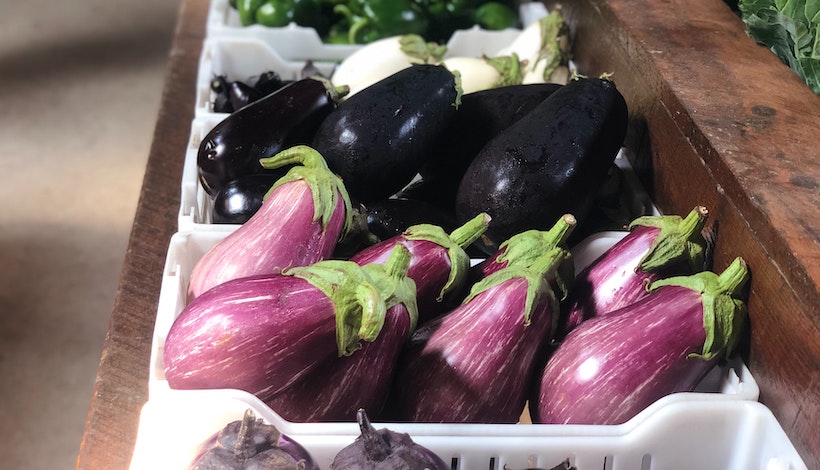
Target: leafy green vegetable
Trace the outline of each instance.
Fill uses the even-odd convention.
[[[820,94],[820,0],[740,0],[738,5],[749,36],[769,48],[796,73],[801,77],[816,94]]]

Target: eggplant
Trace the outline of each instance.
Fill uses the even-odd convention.
[[[229,84],[228,92],[232,108],[236,111],[260,99],[263,96],[252,86],[240,81],[234,81]]]
[[[610,79],[576,77],[549,96],[523,117],[490,140],[475,157],[467,169],[459,185],[456,200],[456,216],[462,222],[478,212],[488,212],[493,219],[493,225],[486,233],[492,244],[487,254],[494,252],[500,243],[515,234],[530,229],[543,230],[563,213],[572,213],[582,226],[592,205],[598,187],[603,183],[625,138],[628,116],[627,103]]]
[[[473,283],[494,273],[510,266],[530,266],[547,253],[557,248],[565,250],[569,253],[565,260],[558,268],[554,288],[562,300],[567,296],[575,277],[574,264],[567,242],[576,227],[577,222],[572,214],[565,214],[558,219],[550,230],[546,231],[529,230],[516,235],[503,242],[495,253],[471,268],[468,282]]]
[[[343,355],[324,362],[310,373],[266,400],[268,405],[287,420],[301,422],[328,421],[346,421],[355,415],[358,408],[365,407],[375,413],[380,412],[386,400],[395,365],[403,345],[418,323],[418,313],[415,284],[408,276],[411,253],[403,246],[397,246],[391,251],[384,263],[362,265],[362,269],[379,289],[386,311],[380,318],[382,322],[378,335],[371,341],[363,342],[360,349],[347,356]]]
[[[706,258],[707,242],[701,232],[708,218],[708,210],[702,206],[696,206],[685,218],[675,215],[638,217],[630,223],[628,234],[596,259],[576,276],[571,292],[563,305],[556,336],[559,340],[584,320],[608,314],[632,303],[647,295],[646,285],[665,277],[694,274],[705,269],[707,262]]]
[[[303,380],[326,379],[322,373],[340,365],[340,359],[361,352],[363,342],[373,342],[383,334],[388,310],[397,303],[403,303],[410,317],[410,330],[417,322],[413,282],[405,276],[410,252],[397,245],[394,258],[389,264],[363,267],[349,261],[325,260],[306,266],[290,268],[279,273],[238,278],[214,287],[189,303],[174,321],[166,337],[163,354],[165,377],[171,389],[239,389],[253,394],[263,401],[267,401]],[[394,367],[384,356],[369,357],[369,367],[363,372],[375,376],[392,373]],[[339,384],[323,380],[327,393],[335,393]],[[296,400],[292,406],[317,407],[318,403]],[[366,400],[364,396],[345,394],[337,399]],[[364,376],[351,378],[353,382],[361,381],[374,389]],[[288,415],[290,410],[278,409],[281,414]]]
[[[212,197],[227,182],[246,175],[266,172],[258,160],[270,157],[290,146],[309,143],[320,123],[336,106],[346,90],[334,88],[326,79],[306,78],[291,83],[245,107],[232,113],[219,123],[201,140],[197,155],[198,178],[206,193]]]
[[[606,425],[624,423],[657,400],[672,393],[692,390],[719,361],[731,355],[743,329],[746,317],[745,288],[749,278],[748,268],[743,258],[737,258],[719,275],[706,270],[689,276],[677,276],[655,281],[649,286],[650,294],[637,302],[604,316],[584,321],[568,334],[552,354],[537,379],[535,392],[530,401],[530,412],[533,423]]]
[[[459,225],[451,214],[443,212],[436,207],[426,202],[418,200],[398,198],[390,198],[366,204],[365,208],[367,225],[370,232],[380,240],[385,240],[400,234],[412,226],[425,223],[439,226],[448,232],[456,229]]]
[[[265,196],[277,180],[286,174],[285,170],[277,172],[247,175],[227,183],[214,195],[211,221],[215,224],[243,224],[253,216],[262,205]]]
[[[351,195],[365,204],[391,196],[411,181],[436,145],[444,129],[455,116],[461,95],[456,76],[444,67],[436,65],[416,64],[390,75],[344,100],[322,123],[310,144],[324,155],[330,168],[339,174]]]
[[[306,146],[295,146],[282,151],[272,157],[261,161],[264,167],[273,169],[296,164],[288,173],[274,184],[260,209],[246,222],[206,252],[193,268],[188,285],[188,299],[192,300],[207,290],[223,282],[240,277],[277,272],[286,267],[308,265],[331,256],[337,242],[351,222],[351,205],[344,186],[337,176],[330,172],[320,154]]]
[[[210,88],[214,96],[213,101],[213,111],[216,113],[229,113],[233,112],[233,108],[231,104],[228,92],[229,86],[226,76],[222,75],[217,75],[211,80]]]
[[[385,263],[395,246],[400,245],[406,246],[412,255],[407,275],[415,281],[417,302],[419,314],[419,325],[438,315],[449,306],[448,300],[453,299],[465,286],[470,265],[470,259],[465,249],[484,233],[491,221],[486,214],[480,214],[448,234],[442,227],[431,224],[420,224],[412,226],[402,233],[362,250],[350,259],[358,264]]]
[[[464,94],[456,117],[447,129],[442,140],[434,149],[430,159],[422,167],[419,172],[422,178],[445,178],[453,184],[453,196],[460,180],[472,160],[490,139],[520,119],[562,86],[560,84],[540,84],[516,85],[505,86]]]
[[[402,470],[450,470],[451,466],[445,463],[440,457],[430,450],[414,442],[408,434],[395,432],[387,428],[375,429],[372,425],[364,409],[359,409],[356,418],[361,432],[354,442],[340,450],[335,456],[330,466],[330,470],[375,470],[379,469]]]
[[[247,409],[242,420],[233,421],[229,423],[204,444],[200,453],[194,460],[190,470],[319,470],[319,466],[309,452],[298,442],[283,434],[275,427],[257,418],[251,409]]]
[[[283,80],[277,72],[270,70],[260,74],[253,86],[254,90],[258,92],[260,96],[266,96],[276,91],[288,83],[287,81]]]
[[[529,267],[511,266],[497,272],[474,285],[465,301],[454,309],[419,326],[402,353],[398,368],[394,395],[390,400],[389,409],[400,421],[429,422],[517,423],[524,409],[536,370],[534,361],[550,340],[558,310],[558,301],[551,285],[551,279],[568,255],[566,250],[556,248]]]

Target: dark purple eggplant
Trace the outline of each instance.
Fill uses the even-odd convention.
[[[207,442],[203,444],[201,453],[194,460],[191,470],[319,470],[319,466],[307,450],[296,441],[280,432],[276,427],[256,418],[252,410],[247,409],[242,420],[230,422]]]
[[[404,343],[416,327],[418,319],[415,284],[408,276],[408,267],[411,257],[411,253],[402,246],[393,249],[384,263],[363,265],[362,269],[378,288],[386,308],[378,334],[373,340],[363,342],[360,349],[347,356],[343,355],[322,363],[313,371],[266,400],[267,404],[284,418],[291,421],[305,422],[322,421],[346,421],[351,419],[360,407],[366,407],[376,413],[380,412],[387,397],[395,366]]]
[[[535,373],[535,360],[550,340],[558,310],[558,300],[552,288],[552,279],[561,263],[570,254],[565,250],[557,248],[529,267],[511,266],[495,273],[474,285],[467,299],[456,308],[419,326],[402,353],[389,409],[400,421],[431,422],[516,423],[522,415]]]
[[[434,149],[430,159],[419,171],[422,177],[434,179],[443,178],[452,184],[455,191],[462,176],[472,160],[490,139],[517,121],[563,85],[548,83],[534,83],[531,84],[510,85],[464,94],[456,117],[444,133],[444,137]]]
[[[387,198],[409,183],[429,156],[448,124],[455,116],[461,93],[454,74],[441,65],[415,64],[379,81],[344,100],[324,121],[316,133],[311,145],[327,158],[329,167],[340,175],[352,196],[364,203]]]
[[[234,112],[216,125],[203,139],[198,149],[197,162],[200,182],[207,193],[212,197],[227,182],[246,175],[267,172],[259,163],[260,159],[267,158],[290,146],[308,143],[321,122],[333,110],[344,91],[335,89],[325,80],[309,78],[294,82],[241,109]]]
[[[341,181],[327,167],[320,154],[306,146],[294,146],[262,161],[263,167],[275,169],[294,165],[285,176],[276,181],[259,210],[247,221],[207,251],[194,266],[189,279],[188,300],[195,298],[207,290],[227,280],[253,275],[274,273],[288,267],[308,265],[331,256],[339,239],[351,223],[351,208],[349,198]]]
[[[213,111],[216,113],[228,113],[233,112],[233,108],[231,104],[228,92],[229,86],[226,76],[222,75],[216,75],[211,82],[210,88],[214,96],[213,101]]]
[[[271,70],[261,73],[253,85],[253,88],[258,92],[260,96],[266,96],[276,91],[288,83],[282,79],[280,75],[276,72]]]
[[[643,216],[632,221],[627,235],[596,259],[576,276],[571,292],[563,305],[556,336],[559,340],[584,320],[604,315],[635,302],[648,294],[646,286],[656,280],[667,277],[694,274],[705,269],[707,262],[705,258],[707,243],[701,232],[709,214],[705,207],[697,206],[684,218],[677,216]]]
[[[457,192],[456,215],[461,222],[473,214],[486,211],[493,219],[493,225],[486,233],[492,244],[489,254],[495,251],[500,243],[515,234],[531,229],[543,230],[563,213],[573,213],[581,227],[590,210],[598,188],[606,179],[608,171],[623,143],[627,128],[628,114],[626,102],[612,81],[607,79],[578,77],[561,87],[523,117],[490,140],[475,157],[463,176]]]
[[[688,276],[677,276],[656,281],[649,286],[650,294],[637,302],[604,316],[585,321],[572,330],[553,352],[537,379],[536,391],[529,403],[533,423],[606,425],[624,423],[660,398],[676,392],[691,391],[718,362],[731,354],[741,334],[746,319],[745,288],[750,275],[743,258],[737,258],[720,275],[707,271]]]
[[[367,225],[370,232],[381,240],[385,240],[400,234],[412,226],[422,224],[430,224],[439,226],[447,232],[454,230],[459,226],[453,215],[443,212],[436,207],[422,201],[397,198],[391,198],[368,203],[365,209]]]
[[[264,198],[276,181],[284,175],[285,171],[248,175],[226,183],[215,195],[213,199],[212,217],[211,222],[217,224],[243,224],[253,216],[262,205]]]
[[[375,470],[379,469],[402,470],[448,470],[452,468],[432,451],[414,442],[408,434],[395,432],[385,428],[376,430],[372,425],[364,409],[359,409],[356,416],[361,432],[354,442],[340,450],[336,455],[330,465],[330,470]]]
[[[232,108],[236,111],[259,99],[263,96],[252,86],[240,81],[233,81],[229,83],[228,93]]]
[[[420,224],[412,226],[402,233],[367,248],[354,255],[350,260],[361,265],[373,263],[384,264],[396,245],[403,245],[411,252],[411,260],[407,275],[415,281],[420,325],[441,313],[450,305],[450,301],[465,288],[471,259],[464,250],[485,232],[490,222],[489,217],[485,214],[480,214],[448,234],[442,227],[431,224]]]
[[[363,267],[349,261],[325,260],[307,266],[290,268],[278,274],[237,278],[212,288],[186,305],[171,327],[165,340],[163,354],[165,377],[172,389],[240,389],[253,394],[265,402],[305,380],[326,379],[323,373],[340,364],[341,359],[361,352],[363,342],[373,342],[383,334],[388,310],[397,303],[403,303],[410,318],[410,332],[416,325],[415,288],[412,280],[405,276],[410,253],[398,245],[389,264]],[[368,380],[369,374],[378,377],[391,374],[395,365],[379,357],[370,357],[370,363],[363,376],[351,377],[352,383],[362,382],[376,389]],[[321,405],[301,399],[289,403],[295,407],[310,408]],[[336,393],[340,384],[324,380],[319,382],[331,394]],[[350,400],[367,400],[364,396],[344,394],[335,398]],[[277,409],[281,414],[302,413],[298,410]]]

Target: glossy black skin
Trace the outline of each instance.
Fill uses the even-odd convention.
[[[231,104],[233,110],[237,110],[251,103],[260,99],[262,95],[253,87],[241,81],[234,81],[229,84],[228,93]]]
[[[274,172],[249,175],[226,183],[216,194],[213,199],[212,222],[216,224],[244,224],[252,215],[256,213],[263,203],[264,197],[273,185],[286,172],[278,170]]]
[[[462,224],[476,213],[487,212],[493,219],[485,235],[492,243],[490,252],[510,236],[529,229],[547,230],[561,214],[572,213],[582,226],[603,181],[625,138],[628,116],[626,102],[613,82],[596,78],[578,78],[565,85],[542,102],[527,115],[492,139],[473,160],[460,183],[456,201],[456,216]]]
[[[488,89],[464,95],[456,117],[446,131],[440,143],[433,151],[432,157],[420,170],[421,177],[445,180],[456,186],[471,162],[489,140],[508,127],[516,122],[563,85],[547,83],[514,85]]]
[[[307,78],[292,83],[231,114],[213,128],[201,142],[197,157],[199,179],[206,192],[213,197],[225,183],[243,176],[267,172],[259,163],[259,159],[269,157],[290,146],[309,143],[320,124],[331,112],[336,105],[323,81]]]
[[[431,224],[440,226],[445,232],[450,233],[458,227],[454,216],[444,213],[434,206],[422,201],[403,199],[392,198],[366,204],[366,214],[368,229],[381,240],[385,240],[400,234],[413,225],[424,224]]]
[[[339,174],[351,196],[365,203],[389,197],[411,181],[427,158],[456,113],[457,90],[453,74],[441,65],[414,65],[388,77],[349,97],[323,122],[311,145],[324,156],[330,168]]]

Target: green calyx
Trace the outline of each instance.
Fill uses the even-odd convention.
[[[559,310],[559,301],[551,285],[550,280],[556,277],[556,274],[562,265],[569,259],[570,255],[567,250],[560,248],[554,248],[537,259],[530,265],[510,265],[498,271],[475,283],[463,303],[467,303],[475,297],[490,288],[514,278],[524,278],[527,282],[527,289],[525,306],[523,314],[523,324],[528,326],[531,322],[533,309],[540,304],[544,296],[547,296],[552,314],[552,321],[551,332],[555,331],[557,323]]]
[[[409,227],[402,235],[406,240],[424,240],[437,244],[447,250],[451,266],[448,280],[439,293],[437,300],[441,301],[446,294],[464,284],[470,267],[470,258],[464,250],[482,235],[488,227],[491,217],[485,213],[481,213],[448,235],[440,226],[429,224],[421,224]]]
[[[569,291],[570,286],[575,277],[574,266],[566,244],[567,240],[577,225],[577,221],[572,214],[564,214],[549,231],[530,230],[514,235],[499,246],[501,253],[496,260],[501,263],[506,263],[506,267],[515,266],[527,267],[539,263],[544,256],[554,256],[553,251],[560,248],[566,252],[566,262],[563,262],[556,272],[555,280],[561,292],[561,299],[565,298]]]
[[[318,289],[329,298],[334,307],[336,318],[336,339],[339,356],[349,356],[361,347],[361,341],[374,341],[382,330],[388,309],[400,302],[404,303],[411,317],[411,332],[415,327],[418,316],[415,299],[415,284],[406,275],[410,254],[404,246],[393,252],[385,265],[370,265],[363,267],[351,261],[337,260],[324,260],[305,267],[294,267],[282,271],[283,275],[298,277],[305,280]]]
[[[750,276],[747,264],[743,259],[738,257],[719,275],[706,270],[690,276],[678,276],[656,281],[648,287],[651,292],[663,286],[679,286],[688,288],[700,293],[702,297],[703,313],[703,325],[706,337],[701,353],[692,355],[708,361],[725,349],[727,356],[731,354],[738,342],[744,325],[747,313],[746,303],[741,297]]]
[[[268,195],[277,188],[286,183],[303,179],[311,189],[314,207],[314,222],[321,222],[323,229],[326,228],[337,206],[339,197],[341,197],[345,207],[345,220],[342,234],[346,234],[352,224],[352,209],[349,195],[341,179],[329,169],[322,155],[314,149],[306,145],[297,145],[281,151],[272,157],[260,159],[260,163],[264,169],[273,169],[295,164],[283,177],[276,181],[269,191]]]
[[[499,79],[492,85],[495,87],[514,85],[518,85],[523,82],[524,72],[521,62],[516,54],[514,53],[508,56],[501,56],[489,57],[485,55],[482,59],[499,72]]]
[[[548,81],[558,67],[568,65],[571,55],[571,43],[570,39],[569,28],[564,19],[560,7],[557,7],[550,13],[539,21],[541,37],[541,43],[540,52],[537,61],[546,61],[546,65],[543,73],[543,80]]]
[[[415,34],[402,35],[399,39],[400,50],[411,59],[413,63],[436,64],[440,62],[447,50],[447,46],[433,42],[426,42],[422,36]]]
[[[685,261],[694,272],[701,271],[705,265],[706,241],[701,232],[708,217],[708,210],[702,206],[697,206],[684,218],[677,216],[649,216],[639,217],[630,223],[629,229],[638,226],[658,227],[660,231],[648,251],[637,267],[645,272],[656,271],[674,262]]]

